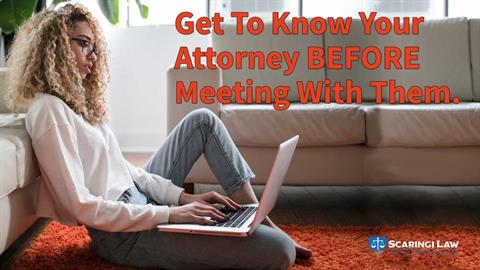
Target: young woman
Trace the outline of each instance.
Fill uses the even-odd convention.
[[[51,217],[67,224],[83,224],[87,226],[94,251],[107,260],[122,265],[176,269],[227,268],[269,269],[285,269],[293,264],[296,256],[309,256],[311,252],[295,243],[269,219],[250,236],[243,238],[167,233],[159,232],[155,226],[162,223],[185,223],[214,224],[216,220],[225,220],[225,215],[212,204],[219,203],[233,210],[238,209],[240,203],[258,202],[248,181],[255,176],[239,152],[219,118],[209,110],[201,109],[190,113],[178,124],[144,169],[136,168],[124,159],[114,135],[106,123],[107,115],[104,94],[109,77],[106,44],[98,23],[84,7],[77,5],[67,5],[58,10],[42,12],[35,15],[24,24],[17,34],[6,62],[10,70],[7,104],[14,112],[27,108],[26,125],[39,164],[41,176],[36,209],[39,216]],[[229,197],[212,192],[194,195],[185,193],[181,187],[187,174],[202,152]]]

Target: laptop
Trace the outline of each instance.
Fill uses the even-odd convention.
[[[226,207],[222,210],[230,219],[224,222],[219,221],[214,225],[182,224],[163,224],[157,226],[160,231],[165,232],[200,234],[227,236],[245,237],[252,234],[260,223],[264,220],[274,207],[283,182],[299,139],[299,134],[280,144],[279,148],[259,203],[257,204],[248,204],[242,205],[242,210],[229,212]]]

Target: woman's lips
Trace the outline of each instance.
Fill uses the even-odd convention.
[[[91,73],[91,66],[87,65],[84,66],[86,73]]]

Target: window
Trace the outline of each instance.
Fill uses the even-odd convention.
[[[480,1],[462,0],[357,0],[174,0],[170,1],[162,0],[142,0],[143,4],[149,7],[149,15],[147,19],[142,19],[135,0],[119,0],[120,25],[136,26],[155,25],[174,25],[176,16],[181,12],[188,11],[194,14],[194,20],[202,16],[212,16],[216,12],[220,13],[226,20],[232,19],[230,15],[231,11],[248,11],[250,16],[258,16],[265,20],[270,20],[272,11],[285,12],[290,12],[290,16],[298,16],[313,17],[317,16],[328,17],[341,17],[350,16],[358,18],[358,12],[363,11],[367,13],[374,11],[378,12],[378,15],[390,17],[397,16],[423,16],[429,19],[441,18],[446,16],[453,17],[465,16],[475,18],[480,18]],[[93,12],[95,16],[103,21],[100,10],[95,0],[77,0],[71,2],[79,2],[85,5]],[[48,4],[53,0],[47,0]]]
[[[276,11],[281,13],[284,12],[290,12],[290,16],[300,16],[300,8],[301,0],[240,0],[210,0],[210,14],[213,14],[217,12],[221,14],[226,20],[231,19],[230,13],[236,11],[245,11],[249,12],[249,17],[256,16],[266,20],[270,19],[272,16],[272,12]]]
[[[448,1],[448,16],[451,17],[463,17],[476,18],[480,18],[480,1],[462,0],[456,0],[454,1]]]
[[[333,17],[350,16],[358,18],[358,12],[362,11],[367,13],[375,11],[380,15],[389,17],[400,16],[423,16],[427,18],[440,18],[445,16],[446,2],[445,0],[339,0],[335,1],[323,0],[303,0],[303,16],[310,17],[321,16],[325,17],[329,16]]]
[[[129,0],[126,6],[129,14],[128,23],[131,26],[154,25],[163,24],[170,25],[174,25],[176,17],[180,12],[188,11],[194,14],[193,18],[194,20],[202,16],[207,16],[207,0],[174,0],[170,1],[148,0],[142,0],[142,4],[148,6],[149,10],[149,14],[147,19],[143,19],[134,0]]]
[[[148,6],[150,11],[149,18],[145,20],[141,18],[136,6],[134,0],[129,0],[129,25],[173,24],[177,14],[183,11],[191,11],[196,17],[203,16],[211,16],[216,12],[220,13],[226,20],[231,19],[230,14],[233,11],[248,11],[250,16],[257,16],[267,20],[271,18],[272,11],[285,12],[290,12],[290,16],[299,16],[312,17],[317,16],[330,17],[343,17],[347,16],[358,17],[358,11],[370,12],[375,11],[380,15],[389,17],[398,16],[423,16],[429,19],[446,17],[447,5],[452,12],[448,15],[453,16],[460,13],[467,14],[471,14],[480,9],[477,7],[472,9],[472,1],[464,0],[455,1],[455,4],[447,0],[184,0],[170,1],[144,0],[141,2]],[[463,9],[458,5],[464,1]],[[480,4],[474,3],[474,7]]]
[[[57,9],[69,3],[78,3],[84,5],[92,14],[99,22],[102,27],[106,30],[111,26],[111,25],[105,17],[96,1],[86,0],[76,0],[74,1],[62,2],[54,7]],[[126,21],[126,14],[121,12],[121,7],[120,10],[120,22],[125,21]],[[46,7],[50,7],[53,1],[54,0],[47,0],[46,3]]]

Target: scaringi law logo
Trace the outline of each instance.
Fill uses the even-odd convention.
[[[382,253],[386,248],[387,246],[387,237],[385,236],[371,236],[373,237],[369,237],[368,241],[369,241],[370,250],[378,254]]]
[[[388,240],[386,236],[373,236],[368,238],[370,250],[376,254],[380,254],[389,249],[388,253],[391,254],[453,254],[457,253],[460,243],[459,241],[442,241],[437,239],[433,240],[421,241],[410,240],[406,241],[401,241],[392,239]]]

